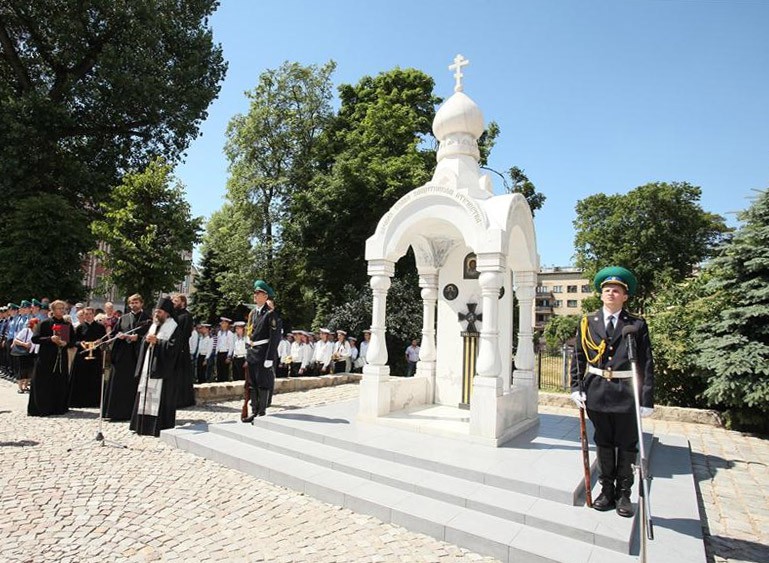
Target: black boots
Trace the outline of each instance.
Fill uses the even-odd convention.
[[[636,452],[618,450],[617,471],[616,512],[623,517],[632,517],[634,514],[634,509],[630,499],[632,486],[634,482],[633,465],[636,458]]]
[[[601,494],[593,501],[593,508],[600,511],[607,511],[615,508],[615,488],[614,484],[616,472],[615,451],[613,447],[597,447],[597,453],[599,476],[599,482],[601,485]]]
[[[269,389],[259,388],[258,391],[258,409],[256,412],[256,416],[265,416],[268,404],[270,397],[270,393]]]

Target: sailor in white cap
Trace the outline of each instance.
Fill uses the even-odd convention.
[[[197,347],[198,351],[196,361],[196,369],[198,384],[207,383],[207,375],[208,367],[212,360],[213,352],[213,340],[210,334],[211,325],[207,323],[201,323],[198,328],[199,335],[199,339]]]
[[[230,355],[232,362],[232,379],[236,381],[242,381],[246,379],[248,367],[246,360],[247,340],[245,336],[245,329],[246,323],[243,321],[237,321],[233,323],[235,331],[232,350]]]
[[[371,330],[365,329],[363,332],[363,341],[360,342],[359,349],[359,354],[358,359],[356,362],[356,371],[358,368],[362,372],[363,367],[368,363],[367,359],[366,359],[368,347],[371,339]]]
[[[331,373],[331,364],[334,347],[334,343],[330,340],[331,331],[325,327],[320,329],[320,341],[316,342],[313,357],[313,375],[325,375]]]
[[[336,331],[337,337],[337,341],[334,345],[334,351],[332,357],[334,364],[334,373],[349,373],[351,367],[350,363],[351,352],[350,345],[346,338],[347,336],[347,332],[341,329]]]
[[[227,317],[220,317],[220,328],[216,337],[216,378],[217,382],[225,382],[230,380],[230,368],[232,352],[234,348],[234,335],[230,329],[231,319]]]

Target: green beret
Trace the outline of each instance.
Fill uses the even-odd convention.
[[[20,303],[20,308],[29,307],[31,307],[31,305],[30,301],[26,300],[22,300]]]
[[[624,287],[630,296],[635,294],[637,287],[637,280],[632,272],[623,267],[615,266],[612,266],[601,269],[596,275],[594,279],[594,287],[599,293],[605,284],[611,283],[615,283]]]
[[[273,289],[264,281],[260,279],[254,282],[254,291],[261,291],[267,294],[269,298],[273,298],[275,294]]]

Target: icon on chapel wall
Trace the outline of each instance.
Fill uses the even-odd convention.
[[[478,279],[480,274],[477,270],[477,258],[474,253],[470,253],[464,258],[463,267],[463,275],[464,279]]]
[[[454,284],[447,284],[443,290],[443,296],[447,301],[451,301],[457,298],[459,292],[458,287]]]

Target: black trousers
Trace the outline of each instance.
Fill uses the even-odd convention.
[[[245,356],[241,357],[233,356],[233,368],[232,377],[233,381],[241,381],[245,380],[245,375],[247,368],[247,364]]]
[[[204,363],[206,359],[206,355],[199,355],[196,360],[196,364],[197,382],[200,384],[207,382],[207,367]]]
[[[219,382],[225,382],[230,381],[230,365],[227,361],[228,356],[228,352],[218,352],[216,356],[216,366],[217,370],[216,379]]]
[[[638,438],[636,417],[635,413],[613,413],[601,412],[588,409],[587,414],[594,426],[594,442],[597,447],[617,448],[623,451],[633,452],[637,451]]]

